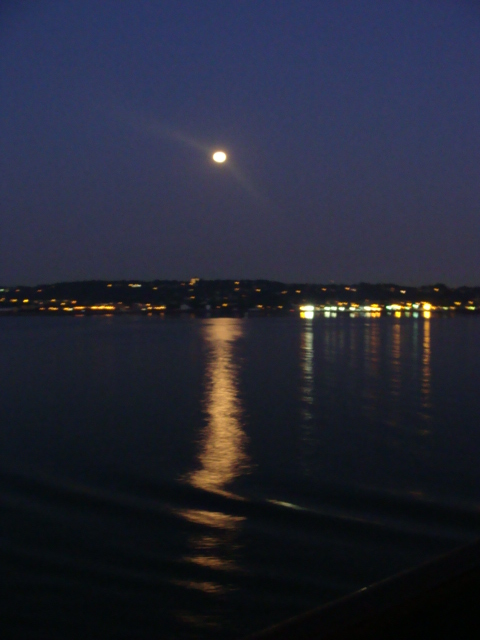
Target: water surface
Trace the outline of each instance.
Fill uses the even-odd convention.
[[[2,511],[1,560],[6,570],[7,594],[0,606],[4,638],[235,638],[352,591],[477,537],[480,521],[479,434],[480,322],[476,317],[388,318],[343,317],[327,318],[164,319],[132,316],[79,318],[2,318],[0,324],[1,489]]]

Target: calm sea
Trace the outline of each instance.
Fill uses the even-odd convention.
[[[235,638],[348,593],[476,538],[480,529],[480,317],[388,318],[323,318],[167,319],[131,316],[79,318],[2,318],[0,322],[1,510],[1,564],[6,586],[0,605],[1,638],[64,640]]]

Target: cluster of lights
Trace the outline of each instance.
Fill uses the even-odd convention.
[[[408,303],[404,305],[398,304],[392,304],[385,307],[387,311],[406,311],[417,310],[430,311],[434,309],[434,308],[430,303],[426,302],[419,303]]]
[[[302,305],[304,306],[300,306],[300,317],[306,319],[313,319],[314,317],[315,307],[312,305]]]
[[[327,317],[335,317],[339,314],[348,314],[352,316],[364,315],[370,317],[378,317],[383,314],[392,315],[396,317],[430,317],[432,312],[471,311],[480,311],[480,305],[477,300],[452,301],[448,306],[435,306],[429,302],[406,302],[407,290],[391,287],[390,291],[398,296],[395,302],[378,304],[367,301],[363,304],[339,300],[325,304],[312,304],[305,303],[297,306],[255,304],[257,310],[284,309],[294,313],[296,307],[302,318],[311,319],[317,314],[323,314]],[[42,311],[78,313],[99,312],[108,315],[116,311],[141,311],[150,313],[154,311],[166,311],[166,305],[154,306],[150,303],[136,303],[131,306],[118,302],[110,302],[98,303],[90,306],[78,305],[76,300],[65,300],[47,299],[43,300],[23,298],[20,288],[0,288],[0,303],[6,303],[0,309],[4,311],[14,311],[18,309],[26,311],[37,310]],[[197,285],[201,279],[192,276],[189,281],[181,282],[181,286],[190,287],[185,296],[184,302],[199,300]],[[216,296],[218,304],[213,308],[221,309],[229,308],[233,303],[230,296],[223,296],[223,301]],[[300,302],[305,294],[301,289],[290,290],[286,289],[280,292],[283,296],[294,292],[296,299]],[[135,288],[147,287],[139,282],[126,282],[128,287]],[[241,281],[234,281],[234,292],[241,292]],[[259,286],[252,288],[251,293],[263,293],[265,288]],[[344,286],[345,292],[357,292],[356,287]],[[180,311],[191,310],[187,304],[181,304]],[[120,283],[105,283],[108,288],[120,286]],[[14,304],[15,308],[4,308],[9,303]],[[205,309],[210,310],[210,304],[205,305]],[[158,290],[158,286],[150,286],[154,290]],[[438,293],[439,288],[435,286],[434,291]],[[36,292],[41,293],[43,289],[38,288]],[[245,298],[248,294],[242,293],[241,297]],[[322,287],[322,291],[327,291],[327,287]]]
[[[401,317],[403,311],[408,315],[413,311],[413,317],[417,317],[421,312],[424,318],[430,318],[432,311],[439,310],[453,310],[458,307],[461,303],[455,303],[456,307],[434,307],[431,303],[425,302],[401,304],[390,304],[385,306],[378,304],[361,305],[356,303],[339,302],[334,305],[322,305],[318,306],[310,305],[303,305],[299,306],[300,318],[312,319],[315,312],[324,313],[327,317],[336,316],[338,312],[360,313],[368,315],[370,317],[380,317],[384,309],[388,313],[394,313],[395,317]],[[472,303],[463,307],[470,311],[474,311],[478,308],[473,305],[473,301],[468,301]]]

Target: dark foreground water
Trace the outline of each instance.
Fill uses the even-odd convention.
[[[151,318],[0,318],[0,440],[1,560],[4,588],[0,604],[1,639],[86,639],[236,638],[359,588],[477,537],[480,531],[480,318],[352,318],[344,316],[310,321],[293,318],[182,320]]]

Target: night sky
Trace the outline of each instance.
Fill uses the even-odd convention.
[[[441,282],[451,285],[480,285],[480,5],[466,0],[46,0],[31,2],[2,2],[0,10],[0,286],[89,279],[267,278],[289,282],[394,282],[414,285]],[[225,165],[214,164],[210,155],[219,148],[229,155]]]

